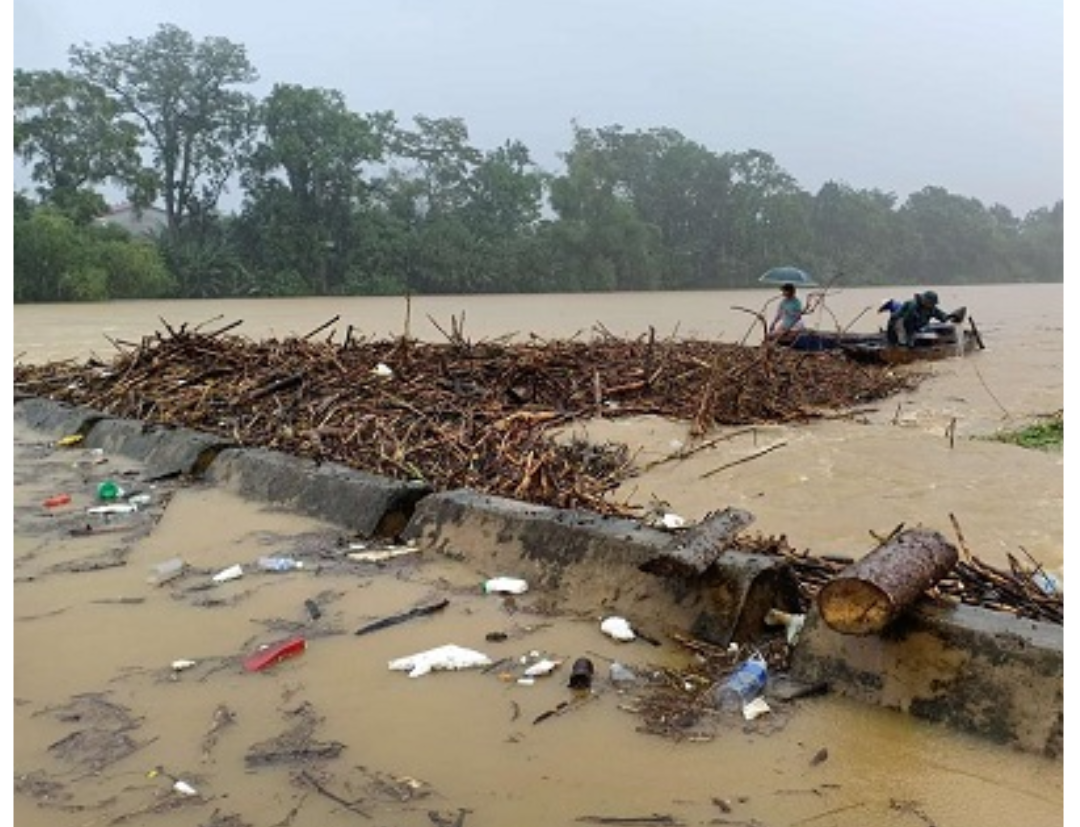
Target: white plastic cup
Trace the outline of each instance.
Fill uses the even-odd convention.
[[[243,570],[240,564],[236,564],[219,572],[212,577],[213,582],[218,583],[223,583],[240,578],[243,574]]]

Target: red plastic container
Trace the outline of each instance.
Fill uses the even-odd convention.
[[[245,659],[243,664],[245,671],[261,671],[283,660],[302,654],[306,647],[306,640],[302,637],[296,637],[270,645],[259,650]]]
[[[43,505],[47,508],[53,508],[69,504],[71,501],[71,496],[67,494],[57,494],[43,501]]]

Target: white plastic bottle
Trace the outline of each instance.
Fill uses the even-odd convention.
[[[281,572],[286,572],[303,568],[303,562],[289,557],[265,556],[258,559],[258,566],[262,571]]]
[[[511,594],[515,595],[525,593],[528,589],[528,585],[526,581],[518,578],[508,577],[494,577],[484,582],[483,587],[484,592],[490,594]]]

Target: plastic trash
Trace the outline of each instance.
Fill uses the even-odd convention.
[[[525,677],[537,677],[547,675],[554,671],[557,667],[561,665],[561,661],[544,658],[529,666],[524,672]]]
[[[123,514],[131,514],[138,511],[138,505],[129,503],[115,503],[107,505],[91,507],[86,510],[86,514],[105,516]]]
[[[637,676],[635,672],[626,666],[618,662],[612,662],[609,667],[609,678],[614,683],[631,683],[637,681]]]
[[[483,653],[452,644],[448,644],[440,647],[390,661],[388,665],[391,671],[408,671],[410,678],[420,677],[436,670],[458,670],[491,665],[491,659]]]
[[[1050,573],[1039,569],[1032,577],[1032,581],[1044,594],[1052,596],[1060,592],[1060,585],[1057,579]]]
[[[196,665],[196,661],[187,659],[180,659],[172,661],[171,666],[172,670],[175,672],[183,671]]]
[[[215,583],[223,583],[240,578],[243,574],[243,570],[241,564],[236,564],[214,574],[211,580]]]
[[[636,636],[628,621],[620,617],[613,616],[605,619],[601,622],[601,631],[616,640],[625,642],[634,640]]]
[[[687,521],[683,517],[677,514],[668,512],[659,517],[657,521],[657,526],[665,529],[672,530],[685,527]]]
[[[180,558],[176,557],[159,563],[152,567],[148,582],[153,585],[162,585],[174,579],[182,574],[185,568],[185,562]]]
[[[262,571],[279,572],[286,572],[301,569],[303,568],[303,561],[287,557],[266,556],[258,558],[258,566]]]
[[[742,708],[743,717],[747,720],[753,720],[762,715],[772,711],[765,699],[759,696],[751,701]]]
[[[784,626],[786,631],[786,638],[788,645],[794,645],[805,623],[805,615],[785,612],[777,609],[771,609],[765,614],[764,621],[766,625],[779,626]]]
[[[385,364],[380,362],[370,371],[375,375],[381,378],[389,378],[393,376],[393,370]]]
[[[113,480],[104,480],[97,486],[97,495],[100,500],[105,501],[111,501],[123,496],[124,492],[123,488]]]
[[[133,505],[142,506],[151,504],[152,500],[152,496],[148,493],[139,493],[126,497],[126,502]]]
[[[56,445],[59,447],[68,447],[79,444],[83,441],[84,437],[82,434],[72,434],[63,437],[56,441]]]
[[[277,643],[264,646],[244,660],[243,666],[246,671],[260,671],[276,664],[283,660],[300,655],[306,648],[306,639],[298,636]]]
[[[49,508],[54,508],[69,504],[71,501],[70,495],[66,494],[57,494],[46,499],[43,503],[44,507]]]
[[[572,689],[590,689],[595,669],[593,663],[589,658],[581,657],[572,664],[568,687]]]
[[[521,579],[510,577],[496,577],[488,580],[483,584],[483,589],[485,593],[492,594],[521,594],[526,592],[528,588],[527,582]]]
[[[404,548],[357,551],[351,552],[346,555],[349,559],[360,562],[371,562],[376,563],[386,561],[397,557],[419,553],[419,548],[415,547],[404,547]],[[350,548],[353,548],[355,544],[350,544]]]
[[[716,704],[722,710],[728,712],[741,711],[763,691],[767,680],[767,666],[765,660],[759,655],[754,655],[739,666],[716,691]]]
[[[176,779],[172,785],[172,789],[179,794],[186,796],[194,796],[198,795],[197,790],[185,781],[181,779]]]

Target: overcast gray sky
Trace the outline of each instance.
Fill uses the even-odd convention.
[[[669,127],[716,152],[766,150],[812,194],[827,180],[893,192],[902,199],[928,185],[1009,207],[1017,216],[1064,198],[1064,3],[1059,0],[524,0],[168,0],[14,0],[13,68],[66,69],[71,44],[103,45],[150,37],[161,23],[173,23],[197,37],[222,36],[243,45],[262,78],[250,91],[262,97],[277,81],[340,90],[354,111],[392,110],[404,127],[416,116],[463,118],[474,146],[487,150],[509,139],[521,140],[544,169],[561,170],[558,154],[570,147],[572,120],[589,129],[618,124],[629,130]]]

